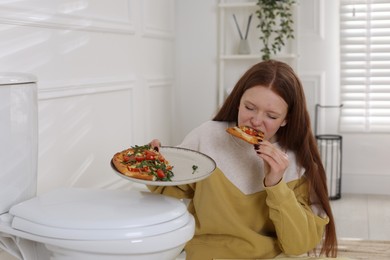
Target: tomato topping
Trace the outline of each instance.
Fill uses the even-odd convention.
[[[257,131],[254,129],[248,127],[244,127],[242,128],[245,133],[252,136],[256,136],[257,135]]]
[[[155,156],[151,154],[146,154],[146,160],[155,160]]]
[[[139,168],[132,167],[128,167],[128,170],[132,172],[141,172],[141,169]]]
[[[159,179],[160,178],[164,178],[165,176],[165,174],[163,170],[161,169],[157,169],[156,173]]]
[[[143,152],[147,155],[153,155],[153,156],[157,154],[153,151],[149,150],[146,150]]]
[[[141,156],[136,156],[135,159],[137,162],[143,162],[141,161],[145,160],[145,158]]]

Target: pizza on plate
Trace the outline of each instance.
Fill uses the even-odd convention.
[[[173,176],[172,168],[173,168],[160,152],[152,148],[150,144],[142,146],[134,146],[128,149],[122,151],[115,154],[112,159],[112,163],[115,167],[117,171],[127,176],[134,178],[153,181],[170,181]]]
[[[235,127],[230,127],[225,130],[230,134],[243,140],[251,144],[257,144],[263,140],[264,138],[264,133],[262,132],[247,126],[233,126]]]

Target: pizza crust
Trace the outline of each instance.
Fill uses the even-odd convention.
[[[141,173],[129,171],[125,173],[123,173],[123,174],[130,177],[140,179],[151,181],[157,180],[155,179],[157,178],[153,175],[145,174],[146,173]]]

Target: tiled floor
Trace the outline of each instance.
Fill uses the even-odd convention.
[[[370,240],[390,240],[390,196],[380,195],[361,195],[343,194],[341,199],[331,201],[336,224],[337,233],[339,238],[356,238]]]
[[[337,232],[339,238],[352,238],[374,240],[390,240],[390,196],[378,195],[361,195],[343,194],[341,199],[331,201],[332,206],[336,223]],[[3,252],[0,252],[0,260],[16,260],[10,256]],[[183,257],[177,259],[184,259]]]

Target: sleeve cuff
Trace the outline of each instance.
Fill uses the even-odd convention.
[[[279,182],[279,183],[273,186],[267,187],[265,187],[265,191],[267,192],[267,200],[273,201],[278,204],[286,200],[286,198],[290,197],[291,195],[294,196],[292,193],[294,192],[288,187],[288,186],[286,182],[282,178]]]

